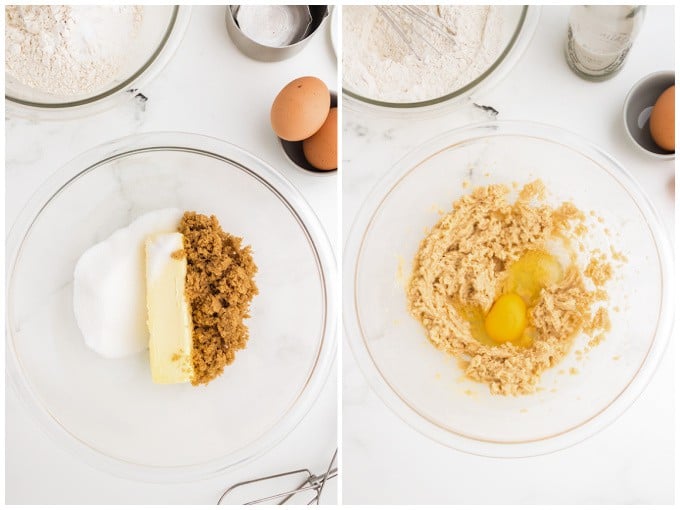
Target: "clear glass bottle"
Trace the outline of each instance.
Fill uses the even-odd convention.
[[[572,70],[581,77],[591,80],[605,80],[615,75],[622,67],[629,51],[644,19],[645,6],[594,5],[574,6],[570,12],[566,48],[566,59]]]

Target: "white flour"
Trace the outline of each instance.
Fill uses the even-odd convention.
[[[131,50],[142,19],[143,8],[138,6],[6,6],[5,41],[6,72],[20,83],[47,93],[64,96],[70,96],[99,91],[117,79],[126,61],[126,56]]]
[[[446,95],[476,79],[496,60],[502,50],[501,29],[502,19],[498,6],[421,6],[432,15],[438,17],[451,35],[447,37],[416,22],[411,27],[428,39],[432,46],[425,43],[421,38],[414,36],[412,45],[418,57],[400,37],[398,33],[374,6],[344,6],[343,11],[343,76],[344,88],[368,98],[391,102],[415,102],[433,99]],[[411,33],[410,20],[402,15],[400,26],[405,33]],[[396,16],[401,12],[390,8],[389,12]]]

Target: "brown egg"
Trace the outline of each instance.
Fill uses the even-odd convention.
[[[283,88],[274,100],[271,111],[271,124],[274,131],[280,138],[289,141],[300,141],[310,137],[321,128],[328,114],[330,106],[330,91],[323,81],[314,77],[301,77],[291,82]]]
[[[337,108],[331,108],[327,117],[322,127],[311,137],[303,141],[303,152],[307,160],[311,165],[320,170],[330,170],[337,169],[338,165],[337,156]]]
[[[652,138],[659,147],[669,151],[674,151],[675,147],[675,121],[674,116],[675,112],[674,97],[674,86],[671,86],[660,95],[655,104],[651,113],[649,125]]]

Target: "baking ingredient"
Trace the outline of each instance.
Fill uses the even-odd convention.
[[[5,55],[6,73],[13,79],[26,86],[51,94],[62,96],[71,96],[100,91],[118,78],[134,48],[143,16],[143,6],[24,5],[20,6],[6,6],[5,37]]]
[[[498,184],[478,188],[454,202],[452,211],[444,215],[422,241],[417,252],[407,294],[410,313],[422,324],[431,344],[459,359],[468,378],[487,384],[493,394],[512,395],[533,393],[543,372],[561,361],[569,351],[576,336],[581,332],[596,338],[610,327],[606,308],[597,304],[606,298],[605,286],[613,271],[602,253],[592,253],[586,271],[577,266],[571,244],[587,232],[584,214],[568,201],[554,208],[545,203],[546,190],[540,180],[524,185],[513,204],[509,200],[510,188]],[[560,260],[549,249],[561,245],[565,252]]]
[[[309,6],[305,5],[239,5],[235,15],[235,19],[240,29],[247,37],[260,44],[272,47],[284,47],[295,43],[303,39],[312,20]]]
[[[461,308],[460,312],[462,316],[471,322],[471,333],[479,341],[487,345],[494,345],[505,342],[511,342],[519,346],[529,347],[533,342],[531,331],[528,327],[527,308],[535,306],[542,290],[559,282],[563,275],[562,267],[555,257],[549,253],[537,250],[529,250],[508,267],[500,297],[494,303],[485,318],[483,309],[472,309],[468,306]],[[484,328],[478,326],[483,317]]]
[[[490,346],[505,342],[510,342],[521,347],[531,346],[533,342],[533,332],[528,326],[527,310],[536,305],[543,289],[559,283],[563,276],[563,270],[559,261],[548,252],[539,250],[528,250],[507,268],[504,282],[499,292],[499,296],[487,312],[478,306],[456,302],[457,312],[469,323],[472,336],[481,343]],[[602,286],[612,275],[597,281],[594,275],[590,278]],[[592,274],[587,267],[584,274]]]
[[[646,6],[640,5],[576,5],[571,8],[569,15],[566,46],[566,59],[571,69],[580,77],[591,80],[603,80],[614,76],[623,66],[644,19]]]
[[[176,209],[163,209],[142,215],[127,226],[116,231],[112,235],[85,251],[76,264],[74,272],[73,293],[73,307],[76,320],[87,346],[102,356],[108,358],[117,358],[145,351],[148,346],[148,333],[146,321],[145,268],[144,242],[151,234],[176,231],[183,213]]]
[[[674,151],[675,145],[675,113],[674,86],[671,86],[662,93],[657,100],[651,113],[649,124],[652,137],[655,143],[663,149],[670,151]]]
[[[185,295],[185,285],[187,269],[187,260],[184,252],[183,235],[177,232],[150,235],[146,241],[146,296],[149,336],[149,353],[151,372],[153,382],[162,384],[188,382],[192,380],[194,375],[192,360],[192,330],[191,315]]]
[[[187,259],[186,297],[191,309],[193,328],[192,362],[194,369],[193,385],[206,384],[223,373],[224,367],[234,361],[236,351],[245,348],[249,337],[249,332],[244,320],[249,317],[250,302],[258,292],[254,279],[257,268],[252,257],[252,249],[248,246],[242,246],[242,239],[224,232],[215,216],[210,217],[192,212],[184,212],[178,231],[184,236],[184,249]]]
[[[311,165],[320,170],[330,170],[337,169],[338,164],[337,159],[337,108],[331,108],[327,117],[321,128],[313,135],[309,138],[303,141],[303,152],[306,159]]]
[[[556,284],[563,278],[563,269],[558,260],[550,253],[540,250],[529,250],[509,267],[507,278],[503,288],[503,292],[515,292],[528,304],[534,303],[539,297],[542,289]],[[607,278],[601,282],[606,282]]]
[[[270,117],[273,130],[280,138],[289,141],[301,141],[311,136],[321,128],[327,118],[330,108],[330,91],[323,81],[315,77],[302,77],[294,80],[288,84],[279,92],[272,105]]]
[[[426,101],[447,95],[469,84],[483,74],[501,54],[503,29],[502,6],[422,5],[422,9],[439,20],[439,24],[445,27],[444,35],[435,29],[401,17],[400,30],[407,33],[417,32],[423,36],[414,35],[410,37],[410,47],[385,17],[373,6],[344,6],[342,14],[343,36],[343,87],[354,93],[374,100],[392,102],[413,102]]]
[[[494,302],[485,319],[485,328],[489,336],[497,343],[510,342],[515,342],[520,338],[526,327],[527,323],[527,310],[526,305],[523,300],[518,294],[511,292],[502,295]]]
[[[152,378],[155,383],[173,383],[191,381],[192,385],[206,384],[223,372],[225,366],[234,360],[236,350],[245,348],[249,333],[244,321],[249,315],[250,302],[258,291],[254,278],[257,268],[253,261],[250,246],[242,247],[242,239],[223,232],[216,218],[174,209],[165,209],[145,214],[86,251],[76,265],[74,276],[74,312],[86,344],[97,353],[108,358],[120,357],[140,352],[149,347]]]

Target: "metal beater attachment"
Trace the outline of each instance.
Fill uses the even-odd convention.
[[[267,503],[281,505],[285,504],[296,495],[309,491],[313,491],[314,495],[306,504],[310,505],[319,504],[321,496],[327,481],[337,477],[337,468],[336,463],[337,453],[336,449],[326,471],[322,474],[316,475],[306,468],[267,476],[238,483],[228,488],[219,499],[217,504],[241,504],[250,505]],[[278,491],[272,495],[266,495],[273,490]],[[227,502],[227,499],[235,498],[233,502]],[[242,499],[237,501],[239,492]],[[257,499],[248,500],[251,496]]]

